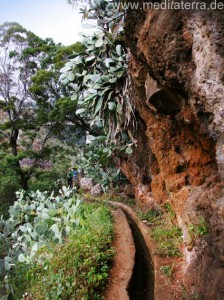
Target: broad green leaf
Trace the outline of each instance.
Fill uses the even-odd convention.
[[[112,60],[114,59],[108,58],[105,59],[105,64],[108,69],[110,68],[110,63],[111,63],[115,62]]]
[[[11,263],[12,262],[12,258],[8,256],[7,255],[4,259],[5,262]]]
[[[18,261],[22,263],[24,263],[26,260],[25,256],[22,254],[21,253],[18,257]]]
[[[88,135],[87,138],[89,141],[93,141],[97,138],[96,137],[92,135]]]
[[[103,126],[103,122],[100,120],[99,120],[95,122],[95,125],[100,128],[104,127]]]
[[[52,217],[51,220],[58,222],[62,221],[61,220],[61,219],[56,217]]]
[[[95,105],[94,116],[96,116],[96,115],[100,110],[102,107],[103,101],[103,97],[99,97],[101,98],[97,101],[96,107]]]
[[[19,229],[23,232],[27,232],[27,227],[23,226],[20,226]]]
[[[115,67],[110,67],[109,71],[110,69],[110,72],[114,72],[113,73],[117,71],[117,68]]]
[[[76,92],[74,92],[71,97],[72,102],[73,101],[77,100],[78,96]]]
[[[34,244],[33,245],[31,249],[31,252],[37,252],[38,248],[38,244],[36,243]]]
[[[111,83],[115,83],[117,80],[116,76],[115,78],[112,78],[108,81]]]
[[[134,153],[133,152],[132,148],[129,146],[128,146],[125,151],[125,153],[130,154]]]
[[[126,73],[123,71],[118,71],[120,72],[116,72],[116,76],[120,78]]]
[[[80,73],[75,73],[75,76],[81,78],[83,75]]]
[[[109,103],[108,101],[108,106],[109,110],[113,111],[114,110],[116,109],[116,103],[111,101]]]
[[[76,65],[78,65],[82,64],[82,60],[80,56],[76,56],[78,57],[74,58],[74,60],[73,60]]]
[[[50,217],[47,213],[43,212],[41,215],[42,218],[46,220],[50,218]]]
[[[101,38],[97,40],[95,44],[95,47],[99,48],[100,46],[101,48],[104,42],[102,38]]]
[[[77,115],[82,113],[87,111],[85,110],[87,109],[81,108],[77,110],[76,109],[76,113]]]
[[[40,235],[41,235],[48,229],[47,226],[40,224],[38,225],[33,229],[39,234]]]
[[[121,45],[118,44],[116,47],[116,51],[119,56],[123,55],[122,54]]]
[[[76,78],[75,77],[74,73],[70,71],[68,75],[68,79],[71,81],[72,81]]]
[[[90,79],[94,82],[98,81],[101,77],[99,76],[101,75],[95,74],[94,75],[90,75]]]
[[[102,142],[106,141],[107,137],[108,136],[98,136],[97,139],[99,142]]]
[[[88,57],[85,59],[87,63],[88,62],[91,61],[95,59],[95,55],[91,55],[93,56]]]
[[[6,261],[4,263],[4,267],[6,271],[9,271],[11,269],[11,265]]]
[[[71,70],[71,66],[67,66],[65,67],[64,67],[61,69],[60,70],[61,73],[63,73],[67,72]]]
[[[59,229],[57,225],[58,224],[53,224],[51,227],[52,231],[56,234],[58,235],[60,232],[59,233]]]

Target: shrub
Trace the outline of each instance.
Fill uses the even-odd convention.
[[[165,266],[161,266],[160,269],[163,273],[163,274],[167,276],[171,276],[173,272],[173,268],[172,267],[168,265],[163,265]]]
[[[64,187],[61,191],[61,196],[54,197],[53,193],[49,196],[47,192],[41,193],[40,191],[28,193],[23,191],[17,193],[18,200],[11,206],[9,211],[10,215],[6,221],[2,220],[1,225],[3,229],[3,233],[0,237],[0,244],[1,255],[0,266],[6,268],[0,274],[7,272],[8,291],[16,299],[21,299],[25,291],[35,299],[99,299],[100,292],[105,285],[108,274],[110,260],[113,255],[111,244],[113,236],[113,228],[112,219],[109,210],[106,206],[100,206],[91,203],[87,204],[83,204],[78,195],[71,195],[72,191],[68,190]]]
[[[81,227],[70,236],[66,243],[58,245],[53,245],[49,248],[42,249],[36,256],[49,253],[49,258],[46,258],[43,265],[33,263],[29,269],[24,268],[21,274],[21,266],[18,266],[11,275],[10,279],[14,289],[16,289],[17,297],[21,297],[23,292],[28,292],[35,300],[44,299],[52,299],[56,300],[67,299],[100,299],[100,294],[106,283],[110,266],[110,262],[113,255],[113,251],[111,245],[113,234],[113,229],[111,216],[107,207],[90,203],[83,205],[82,210]],[[18,282],[23,282],[23,288],[18,289]]]

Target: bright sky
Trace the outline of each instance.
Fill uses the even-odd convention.
[[[53,38],[54,41],[58,43],[60,42],[65,45],[69,45],[74,43],[79,40],[83,40],[79,33],[85,31],[81,26],[81,16],[79,13],[79,8],[73,8],[67,4],[67,0],[0,0],[0,25],[6,21],[13,21],[17,22],[27,29],[30,30],[42,38],[46,38],[48,37]]]

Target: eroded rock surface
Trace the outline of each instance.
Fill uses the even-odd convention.
[[[133,81],[134,97],[138,127],[135,137],[137,144],[133,154],[128,158],[120,160],[120,166],[134,188],[136,197],[141,204],[150,207],[155,207],[169,202],[175,211],[179,225],[183,230],[184,243],[183,256],[184,254],[183,282],[190,295],[198,295],[204,299],[224,299],[224,205],[223,188],[224,166],[224,72],[224,19],[221,11],[183,11],[161,10],[134,10],[127,12],[126,25],[126,41],[130,50],[129,61],[129,71]],[[208,226],[208,234],[196,240],[193,244],[189,245],[189,224],[198,224],[203,218]]]

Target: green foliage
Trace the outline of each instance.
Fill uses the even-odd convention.
[[[9,214],[8,211],[11,204],[9,203],[11,202],[8,202],[4,203],[0,203],[0,216],[4,215],[3,216],[3,218],[8,218]],[[1,249],[0,251],[1,253]]]
[[[148,211],[143,213],[139,212],[139,217],[144,220],[148,221],[148,225],[152,226],[152,238],[157,241],[157,245],[156,254],[161,255],[159,256],[166,257],[181,256],[181,252],[180,247],[183,240],[181,228],[175,225],[176,221],[176,216],[170,204],[171,203],[167,203],[160,209],[152,209]]]
[[[48,190],[57,190],[56,182],[62,176],[58,176],[54,169],[49,170],[45,170],[41,169],[35,171],[33,178],[30,179],[29,184],[29,190],[39,190],[42,192]],[[63,176],[65,174],[64,172]]]
[[[14,156],[10,154],[11,155],[0,154],[0,199],[1,197],[0,204],[2,204],[7,202],[11,203],[15,198],[15,193],[20,187],[19,182],[19,178],[17,170],[15,167],[15,164],[16,160]]]
[[[39,249],[50,242],[61,243],[68,234],[79,225],[79,219],[77,215],[78,209],[81,202],[80,199],[71,198],[71,191],[63,187],[61,193],[63,196],[54,197],[53,192],[49,197],[46,192],[42,193],[39,191],[27,193],[28,192],[22,191],[17,193],[18,200],[13,203],[15,204],[9,208],[9,217],[6,221],[2,220],[1,225],[3,234],[1,238],[6,238],[12,246],[8,251],[7,257],[4,258],[5,269],[10,270],[11,266],[19,262],[26,262],[28,265]]]
[[[113,6],[111,1],[104,0],[100,1],[91,1],[88,7],[81,10],[85,18],[97,19],[98,27],[102,30],[91,37],[85,37],[84,41],[85,49],[80,55],[73,55],[61,70],[62,74],[60,77],[62,84],[69,86],[71,91],[71,100],[76,102],[78,105],[76,113],[83,117],[87,118],[93,124],[100,120],[103,120],[104,129],[112,140],[115,140],[122,130],[129,126],[134,124],[134,110],[129,96],[130,80],[127,74],[126,52],[124,46],[116,41],[116,37],[122,29],[122,21],[123,15]],[[114,27],[120,30],[115,32]]]
[[[175,218],[176,217],[175,213],[172,208],[170,203],[166,203],[164,206],[165,210],[167,211],[171,218]]]
[[[189,239],[189,244],[193,244],[197,239],[198,238],[202,237],[208,234],[209,231],[208,224],[207,224],[205,219],[203,218],[202,218],[197,222],[196,222],[193,224],[189,224],[188,227]]]
[[[35,176],[40,161],[53,161],[52,156],[58,156],[55,144],[57,144],[56,138],[62,138],[66,135],[77,135],[76,129],[82,127],[86,130],[85,121],[75,118],[76,106],[69,106],[66,100],[70,94],[58,82],[59,74],[59,70],[64,64],[69,55],[83,50],[83,46],[80,42],[67,47],[55,44],[52,39],[43,40],[17,23],[4,23],[0,28],[0,76],[2,79],[0,83],[0,94],[1,100],[0,105],[1,113],[3,113],[3,121],[0,125],[0,138],[1,136],[0,154],[4,159],[0,166],[1,175],[0,190],[1,199],[13,199],[15,191],[22,187],[24,189],[28,189],[28,181],[31,188],[43,190],[54,188],[53,182],[59,179],[54,174],[43,169],[42,175],[38,175],[40,180]],[[14,157],[13,167],[9,160],[4,158],[9,156],[11,152]],[[70,131],[70,125],[66,124],[73,121],[73,127]],[[24,164],[23,159],[29,162]],[[45,182],[41,182],[42,178]]]
[[[163,265],[165,266],[161,266],[160,269],[163,273],[165,276],[171,276],[173,272],[173,271],[172,267],[168,265]]]
[[[76,42],[76,43],[69,46],[61,46],[58,50],[54,55],[53,61],[54,63],[55,70],[57,70],[61,69],[64,65],[68,56],[74,53],[78,53],[83,52],[85,48],[83,44],[80,42]]]
[[[101,136],[85,147],[83,146],[78,155],[76,162],[79,167],[83,172],[85,176],[91,177],[96,183],[100,183],[105,193],[110,188],[114,187],[115,188],[118,183],[119,185],[120,177],[120,170],[115,168],[111,154],[113,149],[105,146],[105,143],[100,141],[103,137]]]
[[[145,220],[151,223],[152,224],[158,224],[160,223],[163,212],[157,209],[152,209],[148,211],[148,212],[140,214],[140,218],[143,220]]]
[[[10,282],[15,291],[16,299],[20,299],[24,292],[28,292],[35,300],[42,299],[101,299],[100,294],[107,281],[109,267],[113,252],[111,245],[113,234],[113,228],[111,215],[107,207],[89,203],[82,205],[80,212],[80,226],[73,234],[71,233],[65,243],[60,245],[53,245],[49,248],[43,248],[38,251],[36,257],[44,255],[45,259],[42,265],[34,263],[31,264],[28,269],[23,265],[18,265],[10,275]],[[18,289],[18,282],[20,282],[19,287]]]
[[[165,256],[163,257],[169,256],[173,257],[174,256],[181,256],[180,246],[183,240],[182,235],[182,231],[180,227],[174,224],[176,221],[176,217],[175,213],[172,208],[170,203],[166,203],[163,208],[164,209],[162,214],[158,214],[159,221],[157,222],[155,227],[152,230],[152,236],[157,242],[157,253],[161,256]]]
[[[181,242],[182,242],[182,233],[181,229],[177,226],[174,225],[169,227],[163,228],[159,227],[152,230],[152,236],[157,242],[157,253],[161,256],[179,256],[181,255],[179,247]]]

